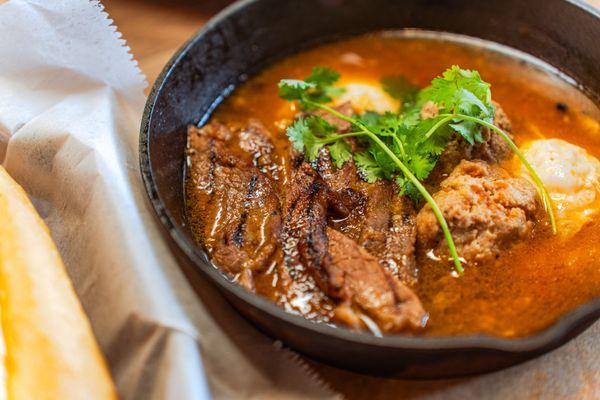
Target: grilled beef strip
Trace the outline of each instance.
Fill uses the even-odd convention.
[[[417,237],[416,218],[417,214],[412,201],[405,196],[401,196],[395,195],[391,205],[390,223],[385,245],[385,250],[381,259],[384,264],[389,271],[402,282],[410,284],[416,283],[418,272],[416,260],[416,245]]]
[[[326,296],[324,292],[328,285],[327,271],[332,258],[327,252],[328,239],[326,233],[327,224],[328,192],[326,186],[311,167],[303,163],[294,173],[291,181],[286,187],[284,206],[284,222],[282,234],[283,262],[279,267],[280,284],[285,287],[282,297],[279,302],[288,310],[299,313],[310,319],[319,318],[319,314],[328,314],[322,306],[325,302]],[[332,315],[324,315],[328,318]]]
[[[285,219],[283,231],[284,275],[304,286],[304,297],[314,298],[317,287],[341,303],[334,312],[335,319],[356,327],[364,326],[364,317],[372,318],[384,331],[397,331],[409,328],[418,328],[425,314],[418,300],[411,290],[384,269],[377,259],[356,242],[337,231],[327,227],[327,211],[332,209],[331,204],[340,200],[314,169],[307,164],[303,164],[296,173],[287,190],[285,205]]]
[[[239,144],[240,148],[251,155],[253,159],[253,164],[262,172],[266,174],[274,180],[279,180],[281,166],[277,156],[271,133],[259,119],[251,118],[245,127],[240,130],[239,135]]]
[[[372,319],[383,332],[395,332],[407,329],[418,329],[423,328],[427,315],[417,296],[405,285],[380,265],[379,261],[364,248],[351,239],[336,230],[329,228],[327,232],[329,240],[329,252],[331,259],[329,266],[329,292],[335,295],[341,302],[334,312],[334,319],[356,328],[360,328],[365,323],[370,324],[364,320],[365,315]]]
[[[188,160],[189,166],[188,203],[193,209],[194,215],[202,216],[200,225],[193,227],[197,237],[201,237],[213,261],[247,288],[253,288],[251,271],[260,270],[267,266],[278,245],[277,240],[280,234],[281,224],[281,216],[280,203],[271,180],[254,166],[232,155],[227,148],[224,139],[232,137],[223,126],[210,124],[202,128],[190,127],[188,131]]]
[[[393,183],[385,181],[370,184],[361,179],[353,161],[346,162],[341,169],[334,169],[328,150],[322,150],[316,163],[316,169],[332,191],[338,194],[340,206],[349,211],[348,217],[333,224],[335,228],[346,234],[379,259],[382,265],[389,269],[392,274],[406,283],[413,284],[416,280],[417,272],[415,256],[416,232],[415,221],[416,213],[412,202],[404,196],[399,196]]]

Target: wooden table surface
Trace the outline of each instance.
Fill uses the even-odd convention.
[[[118,29],[122,34],[139,65],[151,85],[174,52],[213,15],[233,1],[230,0],[102,0],[106,10],[114,21]]]
[[[102,0],[102,2],[129,46],[142,71],[146,76],[150,85],[154,82],[162,68],[177,49],[213,15],[232,1],[224,0]],[[399,381],[391,385],[380,385],[371,378],[342,372],[322,365],[314,365],[320,376],[332,386],[350,398],[369,398],[373,399],[396,398],[417,398],[438,392],[444,398],[443,393],[458,381],[416,382]],[[587,371],[592,374],[584,382],[580,393],[591,390],[590,396],[582,395],[586,398],[597,398],[597,376],[595,372]],[[589,0],[590,3],[600,7],[600,0]],[[510,384],[518,385],[518,378],[514,378]],[[523,385],[536,385],[536,382],[521,383]],[[488,387],[489,383],[482,382],[482,385]],[[537,383],[543,385],[546,381]]]

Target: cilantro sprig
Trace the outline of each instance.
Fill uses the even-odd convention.
[[[287,79],[281,80],[279,84],[279,96],[286,100],[292,101],[297,100],[302,102],[303,109],[308,110],[314,109],[313,103],[318,104],[331,102],[336,97],[340,95],[344,92],[344,88],[332,86],[339,80],[340,75],[337,71],[324,67],[315,67],[307,78],[303,80]]]
[[[404,96],[401,113],[387,112],[383,114],[370,112],[354,117],[344,115],[328,105],[344,89],[334,86],[340,76],[335,70],[317,66],[305,80],[286,79],[279,82],[279,96],[289,101],[297,101],[302,110],[320,109],[351,124],[353,131],[346,133],[337,133],[337,128],[318,115],[310,115],[299,118],[285,131],[296,150],[305,152],[306,159],[311,162],[315,160],[322,148],[327,148],[336,167],[340,168],[352,158],[363,178],[370,183],[383,179],[395,180],[403,193],[415,199],[422,197],[430,206],[442,230],[456,269],[461,275],[464,271],[446,220],[434,199],[421,182],[427,178],[453,135],[459,135],[472,145],[483,141],[482,128],[488,128],[500,135],[524,164],[535,182],[554,231],[556,227],[551,200],[539,177],[509,136],[493,123],[494,107],[491,101],[490,85],[482,80],[478,72],[453,66],[438,77],[433,79],[430,86],[416,92],[406,80],[399,78],[382,80],[385,91],[398,97]],[[353,152],[347,139],[353,137],[357,142],[359,151]],[[429,102],[433,107],[432,115],[424,115],[421,111]]]

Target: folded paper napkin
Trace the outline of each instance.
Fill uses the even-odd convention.
[[[201,399],[205,398],[316,399],[335,398],[290,351],[280,349],[240,318],[211,287],[204,287],[202,301],[194,294],[162,240],[147,205],[138,167],[137,144],[146,82],[99,2],[83,0],[10,0],[0,5],[0,157],[10,174],[24,186],[51,230],[107,360],[122,398],[131,399]]]

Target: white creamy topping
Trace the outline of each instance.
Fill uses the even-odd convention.
[[[559,221],[577,230],[587,220],[587,216],[597,209],[600,172],[600,162],[583,148],[559,139],[544,139],[531,142],[525,146],[525,156],[539,175],[555,204]],[[523,166],[522,175],[529,177]]]

